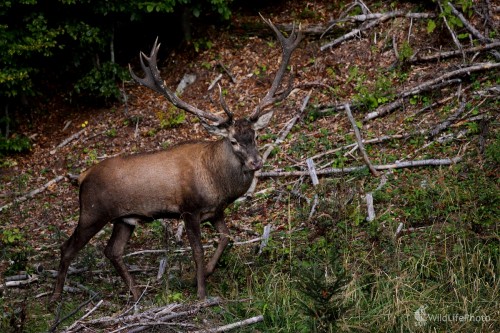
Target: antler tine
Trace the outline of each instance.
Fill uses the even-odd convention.
[[[277,95],[277,91],[280,86],[287,67],[292,54],[299,44],[303,36],[299,28],[297,32],[293,23],[292,31],[287,39],[272,22],[270,19],[267,19],[260,15],[266,24],[274,31],[282,49],[282,54],[281,63],[271,86],[265,97],[261,101],[250,116],[250,119],[257,119],[264,108],[274,103],[282,100],[288,96],[293,88],[292,81],[293,83],[293,75],[290,75],[288,86],[285,90]]]
[[[198,117],[203,125],[208,125],[206,121],[211,121],[216,123],[215,126],[226,121],[224,118],[208,112],[199,109],[183,101],[173,92],[165,86],[158,69],[157,64],[157,55],[160,45],[157,38],[154,43],[150,55],[146,56],[143,52],[140,52],[140,61],[141,67],[146,77],[141,78],[134,73],[130,65],[129,68],[130,73],[133,79],[140,84],[164,95],[173,105]],[[146,61],[147,65],[143,62]]]
[[[222,90],[220,84],[218,84],[219,92],[220,103],[225,113],[227,114],[228,118],[226,121],[230,124],[233,120],[233,114],[230,110],[225,101]]]

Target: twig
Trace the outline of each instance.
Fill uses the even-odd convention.
[[[444,10],[440,0],[437,1],[439,7],[442,14],[442,18],[447,28],[451,35],[454,42],[458,49],[459,50],[461,51],[463,58],[464,63],[465,61],[465,54],[463,51],[462,45],[460,43],[457,38],[455,33],[448,23],[447,18],[446,20],[446,15],[444,15]]]
[[[245,320],[226,325],[218,327],[219,328],[206,329],[193,332],[194,333],[211,333],[226,332],[234,329],[239,328],[253,324],[264,321],[264,317],[261,315],[246,319]]]
[[[500,41],[495,42],[484,45],[477,46],[460,50],[449,51],[437,53],[431,55],[423,56],[419,56],[417,53],[408,60],[409,63],[413,63],[426,61],[430,61],[448,58],[456,56],[462,54],[462,52],[467,53],[471,53],[480,52],[500,47]]]
[[[76,308],[64,317],[61,319],[56,320],[56,321],[51,327],[49,330],[49,332],[54,332],[59,325],[65,320],[69,318],[75,314],[81,309],[85,306],[93,301],[98,295],[99,294],[95,294],[89,299],[81,304]]]
[[[157,321],[155,322],[144,322],[129,324],[112,331],[109,333],[116,333],[125,330],[129,333],[141,332],[147,329],[151,326],[169,326],[190,327],[190,328],[197,327],[193,324],[174,322],[165,322]],[[136,329],[132,330],[129,329],[136,327]]]
[[[71,326],[64,330],[66,331],[63,332],[69,332],[79,324],[79,322],[83,320],[92,314],[103,302],[103,300],[100,300],[95,306],[79,319],[74,322]]]
[[[320,184],[319,183],[313,159],[309,157],[306,161],[308,169],[309,174],[311,178],[313,186],[315,187]],[[311,219],[315,212],[317,204],[319,203],[319,198],[317,193],[316,192],[313,199],[313,203],[308,218]]]
[[[235,85],[237,82],[236,78],[232,74],[227,68],[227,67],[222,64],[222,62],[218,62],[218,64],[231,79],[231,80]]]
[[[467,29],[477,38],[482,42],[485,43],[492,42],[496,41],[486,37],[474,27],[470,23],[451,3],[452,2],[447,2],[450,7],[454,15],[458,17],[462,22]],[[500,54],[498,51],[494,50],[492,52],[494,56],[497,60],[500,60]]]
[[[364,26],[360,28],[351,30],[350,32],[336,39],[335,40],[320,47],[320,50],[323,51],[326,49],[331,48],[343,42],[351,39],[358,35],[365,30],[367,30],[383,22],[392,17],[392,16],[387,15],[375,20],[370,22]]]
[[[450,126],[454,121],[458,119],[458,117],[462,114],[465,109],[466,104],[465,101],[462,101],[457,111],[452,115],[444,121],[437,125],[436,127],[429,131],[429,137],[431,138],[435,136]]]
[[[24,195],[13,200],[12,202],[0,207],[0,212],[10,207],[15,204],[26,201],[27,200],[44,191],[48,188],[64,179],[64,176],[57,176],[42,186],[36,189],[31,191],[25,195]]]
[[[383,170],[429,166],[441,166],[455,164],[461,161],[462,157],[457,157],[450,159],[434,159],[418,160],[398,162],[391,164],[377,165],[372,166],[377,170]],[[343,168],[327,168],[317,171],[317,175],[342,174],[361,171],[367,169],[367,165],[363,166],[359,166]],[[269,172],[263,172],[259,174],[259,177],[279,177],[302,176],[308,175],[308,171],[292,171],[288,172],[276,171],[271,171]]]
[[[368,156],[364,147],[362,138],[359,130],[355,120],[350,109],[350,108],[349,104],[345,104],[345,110],[353,129],[354,130],[359,149],[362,155],[364,160],[370,171],[375,177],[379,177],[379,174],[374,168]]]
[[[481,41],[484,42],[492,42],[493,40],[484,36],[481,32],[476,29],[463,15],[463,14],[456,9],[451,2],[447,2],[448,6],[450,6],[452,12],[456,17],[460,19],[466,28],[477,38]]]
[[[268,243],[271,230],[271,225],[269,224],[264,227],[264,228],[262,237],[260,239],[262,240],[260,245],[258,254],[261,254],[264,249],[267,245]]]
[[[487,70],[498,68],[500,67],[500,63],[495,63],[489,62],[487,63],[482,63],[476,64],[472,66],[462,68],[454,71],[448,72],[434,79],[425,82],[417,86],[407,90],[400,94],[400,98],[403,98],[417,94],[427,91],[431,89],[437,89],[434,87],[439,87],[445,81],[457,77],[464,75],[469,75],[474,72],[482,71]],[[371,120],[384,115],[395,109],[394,107],[390,107],[384,106],[384,108],[380,108],[379,110],[372,112],[365,116],[364,121]],[[401,103],[399,100],[394,102],[398,106],[402,104],[397,104],[398,102]]]
[[[451,80],[445,80],[445,81],[430,85],[423,85],[419,90],[412,89],[401,92],[398,96],[396,100],[388,104],[382,105],[376,110],[367,114],[364,118],[363,121],[371,120],[376,118],[390,113],[403,105],[404,99],[410,96],[422,93],[428,91],[435,91],[449,85],[459,83],[462,81],[459,79],[453,79]]]
[[[63,147],[70,142],[80,137],[87,129],[88,128],[85,128],[75,133],[61,142],[61,143],[52,150],[50,152],[51,155],[55,154],[57,150]]]
[[[170,320],[175,319],[181,317],[189,316],[198,313],[202,309],[208,307],[214,306],[220,304],[221,300],[220,298],[215,298],[205,301],[201,302],[195,305],[193,309],[181,312],[169,314],[160,318],[156,318],[157,322],[161,322],[164,323]],[[139,327],[133,330],[128,331],[128,333],[136,333],[141,332],[148,328],[140,325],[133,325]],[[123,328],[119,330],[122,330],[131,326]],[[118,332],[118,330],[112,332]],[[174,324],[176,323],[171,323]],[[150,326],[152,325],[147,325]]]
[[[220,74],[212,81],[207,90],[210,91],[212,90],[217,83],[217,82],[221,80],[223,76],[224,75]]]
[[[386,21],[391,18],[397,17],[420,18],[428,18],[435,17],[435,14],[421,13],[409,13],[402,11],[395,11],[391,12],[351,16],[341,19],[337,20],[331,22],[329,27],[325,30],[325,34],[329,30],[336,24],[339,22],[352,21],[362,22],[366,21],[373,20],[364,26],[357,29],[354,29],[348,33],[336,39],[335,40],[320,47],[320,50],[323,51],[347,40],[351,39],[360,33]]]

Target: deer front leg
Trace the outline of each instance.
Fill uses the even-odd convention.
[[[224,221],[224,216],[222,212],[215,217],[213,224],[219,234],[219,242],[216,250],[209,262],[208,262],[205,273],[205,277],[209,276],[213,273],[218,262],[222,254],[229,243],[229,230],[226,225]]]
[[[196,268],[197,294],[199,299],[206,299],[205,274],[204,255],[204,251],[201,242],[201,234],[200,219],[199,214],[193,214],[187,213],[184,215],[184,219],[186,227],[186,231],[192,250]]]

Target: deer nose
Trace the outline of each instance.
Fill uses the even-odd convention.
[[[254,160],[250,162],[251,168],[254,171],[258,170],[262,168],[263,164],[261,159],[257,160]]]

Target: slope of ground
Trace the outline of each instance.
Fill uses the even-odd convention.
[[[498,112],[498,59],[486,50],[426,61],[418,58],[457,49],[445,24],[436,16],[440,9],[433,4],[424,7],[408,3],[365,2],[372,13],[403,12],[426,13],[426,18],[394,16],[340,44],[320,50],[323,45],[373,21],[356,15],[360,22],[342,21],[321,36],[333,19],[366,12],[364,6],[335,5],[328,1],[286,3],[263,9],[261,13],[286,31],[292,21],[299,21],[306,36],[291,61],[297,88],[276,109],[271,125],[258,136],[263,151],[273,144],[293,117],[300,115],[290,132],[271,152],[263,170],[269,177],[260,177],[254,198],[232,205],[226,213],[235,246],[225,254],[215,275],[208,280],[209,294],[223,297],[214,310],[203,309],[163,330],[196,330],[263,315],[265,320],[247,330],[273,332],[341,331],[422,331],[431,330],[494,331],[499,329],[499,233],[497,219],[500,202],[498,188],[499,157]],[[111,232],[109,227],[97,235],[72,264],[84,270],[68,279],[74,293],[68,293],[58,310],[46,303],[54,281],[51,270],[57,269],[60,245],[78,224],[78,189],[69,178],[109,156],[157,151],[187,140],[211,140],[195,118],[176,110],[160,96],[129,81],[125,85],[126,102],[105,110],[74,109],[59,101],[40,107],[24,125],[23,132],[34,141],[30,154],[9,157],[0,171],[0,206],[13,204],[0,212],[1,278],[27,273],[33,278],[25,286],[0,288],[0,327],[10,331],[46,331],[53,325],[55,312],[62,318],[90,298],[92,299],[55,329],[70,325],[104,298],[91,318],[117,316],[131,305],[122,282],[101,252]],[[160,68],[167,85],[174,90],[185,74],[196,74],[196,79],[181,96],[186,101],[212,113],[220,112],[217,89],[207,89],[219,77],[227,103],[239,118],[249,114],[268,89],[280,62],[280,47],[257,15],[241,15],[236,11],[229,28],[207,27],[199,53],[190,48],[160,53]],[[175,303],[194,304],[195,291],[188,281],[193,272],[188,249],[172,242],[168,274],[157,281],[155,277],[164,247],[163,224],[175,233],[179,221],[157,221],[137,230],[126,251],[139,252],[127,259],[145,293],[140,305],[146,308]],[[468,19],[490,31],[489,42],[471,44],[472,37],[460,40],[463,49],[494,43],[498,33],[498,10],[487,11],[480,1]],[[379,178],[370,174],[366,168],[351,173],[342,168],[366,165],[356,148],[356,136],[342,104],[350,103],[372,164],[379,166]],[[74,329],[112,331],[120,322],[94,324],[88,320]],[[312,157],[318,172],[329,171],[316,186],[312,186],[306,161]],[[258,242],[243,243],[260,237],[266,225],[271,226],[271,240],[258,257]],[[421,168],[393,169],[396,163],[421,160],[431,161]],[[202,240],[210,247],[216,245],[216,234],[207,226]],[[475,316],[473,320],[443,320],[442,313]],[[410,91],[443,75],[459,73],[429,85],[430,90]],[[373,198],[376,218],[367,218],[367,193]],[[44,191],[22,202],[19,198],[42,186]],[[457,24],[451,27],[467,37],[468,29]],[[311,96],[304,112],[298,115],[307,94]],[[386,110],[387,114],[371,119],[371,113]],[[302,175],[285,177],[285,172],[302,171]],[[146,254],[140,250],[159,250]]]

